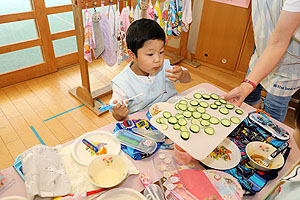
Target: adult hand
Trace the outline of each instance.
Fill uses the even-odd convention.
[[[172,69],[166,69],[165,71],[170,73],[165,76],[169,78],[169,80],[174,81],[180,80],[181,76],[182,78],[183,72],[183,71],[181,67],[177,65],[171,67],[174,69],[170,70]]]
[[[233,89],[228,93],[220,97],[231,103],[237,106],[240,106],[248,95],[252,92],[253,88],[253,86],[247,83],[242,83],[241,85]]]
[[[117,102],[117,106],[116,104],[112,109],[112,114],[115,119],[119,121],[120,121],[124,120],[128,115],[129,113],[128,107],[127,109],[126,103],[127,105],[129,101],[124,102],[122,101],[118,103],[117,99],[116,101],[115,99],[113,102],[115,105]]]

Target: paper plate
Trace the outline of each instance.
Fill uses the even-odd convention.
[[[201,162],[207,166],[216,169],[221,170],[225,170],[230,169],[234,167],[239,163],[241,158],[241,154],[239,148],[230,140],[226,138],[218,145],[218,147],[223,146],[230,150],[233,153],[229,154],[231,159],[226,161],[222,158],[219,158],[218,160],[210,156],[212,154],[210,154],[204,159],[199,162]]]
[[[142,194],[135,190],[130,188],[114,188],[116,189],[112,189],[106,192],[102,195],[95,200],[147,200],[145,196],[142,195]]]
[[[149,109],[149,112],[152,117],[154,116],[163,110],[169,107],[170,107],[171,104],[166,102],[158,102],[160,103],[156,103],[152,105]]]
[[[92,150],[88,149],[86,145],[82,143],[82,139],[85,139],[92,143],[96,144],[97,143],[106,143],[106,145],[104,146],[107,150],[107,154],[113,154],[118,155],[120,151],[121,147],[121,146],[117,138],[115,138],[113,134],[109,132],[103,131],[93,131],[85,134],[76,139],[76,140],[73,144],[72,155],[75,161],[76,161],[80,164],[86,166],[97,156]]]

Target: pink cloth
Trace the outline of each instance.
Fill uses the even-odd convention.
[[[93,29],[92,15],[86,9],[85,13],[85,17],[84,38],[84,57],[90,64],[92,61],[91,49],[94,49],[95,47],[95,41]]]
[[[109,65],[111,68],[117,61],[117,57],[114,48],[114,43],[113,45],[111,30],[108,19],[105,12],[104,6],[102,3],[102,17],[100,23],[101,28],[103,32],[103,36],[105,49],[101,56],[108,66]]]
[[[149,0],[149,4],[147,10],[147,18],[150,19],[154,20],[154,10],[151,0]]]

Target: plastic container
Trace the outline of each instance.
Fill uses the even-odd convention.
[[[126,130],[121,130],[123,129],[116,131],[115,134],[116,137],[120,142],[122,144],[140,151],[146,153],[153,153],[156,149],[157,148],[157,144],[154,139],[146,137],[143,137]]]
[[[193,159],[193,158],[190,154],[185,151],[179,146],[176,143],[174,146],[174,159],[177,164],[182,165],[186,165],[190,163]]]
[[[145,137],[148,137],[153,139],[157,142],[164,142],[165,140],[165,135],[161,132],[158,130],[147,130],[138,128],[134,128],[131,130]]]

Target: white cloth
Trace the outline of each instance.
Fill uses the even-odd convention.
[[[29,200],[40,197],[50,197],[63,196],[72,193],[71,185],[68,178],[63,164],[61,159],[58,154],[56,147],[49,147],[41,144],[32,147],[21,154],[21,159],[25,180],[25,184]]]
[[[184,0],[182,1],[183,5],[182,18],[183,25],[182,27],[185,32],[187,32],[189,29],[189,24],[193,23],[192,22],[192,5],[191,0]]]

